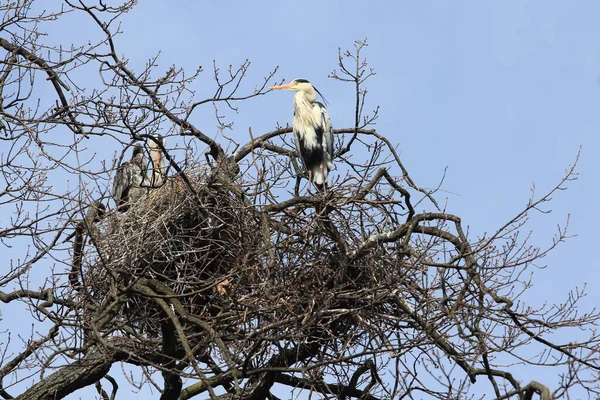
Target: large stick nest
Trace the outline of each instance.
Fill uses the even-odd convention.
[[[155,189],[123,213],[109,215],[105,221],[106,229],[97,240],[99,255],[84,266],[86,287],[92,288],[92,298],[99,303],[117,288],[127,288],[132,291],[125,293],[128,298],[124,313],[127,322],[151,336],[158,335],[166,316],[153,298],[135,293],[134,284],[141,279],[149,279],[160,282],[170,290],[190,314],[201,315],[209,311],[207,306],[212,298],[229,290],[235,273],[256,263],[256,251],[260,241],[259,220],[256,216],[253,207],[248,205],[241,195],[221,185],[207,186],[204,176],[191,177],[193,188],[188,187],[180,178],[171,179],[161,188]]]
[[[96,240],[98,253],[85,259],[82,267],[84,280],[94,302],[100,303],[111,297],[123,296],[121,317],[112,326],[117,330],[124,325],[149,337],[160,337],[165,323],[170,318],[156,299],[163,297],[177,315],[192,343],[210,345],[205,326],[185,319],[172,303],[176,299],[188,314],[198,318],[224,341],[232,344],[241,352],[255,353],[254,337],[257,333],[275,340],[320,340],[325,337],[353,336],[352,343],[356,343],[366,334],[379,336],[386,328],[381,322],[381,313],[398,314],[398,289],[417,278],[421,272],[419,268],[406,268],[412,261],[397,245],[373,246],[351,261],[343,259],[356,250],[369,234],[389,229],[402,211],[396,201],[384,206],[389,209],[371,221],[375,232],[356,230],[357,223],[370,216],[371,206],[363,201],[350,202],[343,195],[343,188],[274,210],[255,205],[256,199],[245,197],[237,184],[207,184],[207,177],[190,176],[191,188],[179,178],[170,179],[163,187],[154,190],[124,213],[114,213],[105,218],[102,231]],[[158,283],[169,291],[155,290],[155,297],[135,288],[148,282]],[[348,248],[339,248],[342,241]]]

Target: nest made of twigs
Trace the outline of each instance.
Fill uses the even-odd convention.
[[[222,184],[207,185],[205,176],[188,177],[192,187],[178,177],[171,179],[159,188],[153,189],[125,212],[109,215],[104,222],[106,229],[97,240],[98,256],[84,266],[86,286],[92,288],[92,297],[99,302],[114,288],[129,288],[133,291],[127,294],[127,303],[124,307],[124,316],[129,324],[152,336],[158,335],[166,316],[153,298],[135,293],[135,283],[150,280],[161,283],[183,305],[188,313],[198,315],[205,313],[211,298],[228,291],[234,274],[244,267],[256,262],[253,258],[260,241],[260,228],[252,206],[248,205],[239,193]]]
[[[372,323],[382,311],[394,308],[397,289],[418,278],[419,270],[406,265],[404,250],[390,246],[374,246],[352,262],[345,261],[339,243],[339,237],[347,243],[349,255],[365,240],[365,234],[353,228],[357,210],[366,216],[362,204],[346,205],[333,194],[322,196],[323,203],[330,201],[334,204],[327,215],[318,213],[324,206],[306,203],[275,213],[267,213],[250,198],[246,198],[235,183],[209,183],[210,177],[189,175],[190,184],[179,177],[170,179],[164,186],[152,190],[124,213],[111,212],[101,223],[104,227],[96,240],[97,254],[88,255],[83,264],[83,279],[94,301],[99,303],[116,294],[124,297],[119,316],[114,322],[113,330],[123,325],[149,337],[160,337],[169,317],[157,299],[161,296],[173,309],[176,300],[186,312],[204,321],[224,340],[242,347],[253,346],[252,337],[259,331],[273,338],[294,337],[310,337],[317,340],[324,331],[343,336],[349,331],[357,339],[366,331],[374,330]],[[208,336],[199,324],[189,323],[177,309],[178,318],[189,337],[197,337],[196,344]],[[148,283],[155,295],[140,292],[136,287]],[[159,283],[165,290],[156,290]]]

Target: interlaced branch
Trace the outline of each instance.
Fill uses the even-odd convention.
[[[0,39],[0,105],[2,142],[0,204],[3,214],[0,239],[6,250],[5,268],[0,276],[0,300],[6,309],[23,315],[35,328],[19,342],[9,323],[1,333],[0,397],[36,399],[61,398],[90,386],[102,399],[117,399],[126,384],[138,389],[151,384],[163,399],[273,399],[277,391],[326,399],[464,398],[483,391],[498,399],[567,396],[576,389],[600,396],[598,353],[600,338],[595,328],[600,321],[597,311],[582,312],[580,303],[586,292],[578,288],[567,299],[534,308],[526,298],[538,260],[569,238],[564,226],[544,249],[531,243],[522,233],[529,215],[546,212],[543,206],[577,177],[574,164],[556,186],[540,196],[534,194],[524,207],[492,234],[473,238],[462,219],[439,208],[436,191],[419,187],[390,137],[399,135],[373,127],[380,109],[368,113],[367,83],[376,75],[365,58],[367,40],[355,42],[354,50],[338,52],[338,68],[330,77],[354,88],[349,124],[335,130],[334,168],[326,191],[317,191],[307,182],[288,126],[255,133],[251,127],[237,130],[228,116],[266,94],[278,68],[267,71],[256,87],[249,85],[251,61],[222,69],[216,61],[208,78],[201,66],[189,73],[156,55],[138,70],[117,49],[123,14],[134,11],[135,0],[117,3],[66,1],[63,9],[36,14],[31,0],[3,4],[3,32],[11,33]],[[118,210],[110,193],[116,167],[135,142],[147,153],[157,149],[167,165],[159,185],[145,185],[138,199]],[[79,47],[41,45],[39,26],[67,15],[93,23],[101,39]],[[557,371],[558,382],[528,382],[529,372],[540,366]],[[36,75],[43,75],[52,86],[52,95],[41,96]],[[159,173],[154,159],[141,158],[138,168]],[[211,94],[202,100],[193,89],[199,81]],[[136,372],[120,377],[113,366],[120,363]],[[567,344],[555,339],[565,332],[574,336]],[[76,134],[69,138],[59,134],[65,125]],[[508,367],[519,363],[527,372]]]

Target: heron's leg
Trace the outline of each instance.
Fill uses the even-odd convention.
[[[323,186],[323,192],[326,192],[327,190],[327,182],[326,175],[324,172],[325,168],[325,164],[323,163],[321,163],[320,166],[320,170],[322,175],[324,179]]]
[[[296,177],[296,182],[294,190],[294,194],[297,198],[299,195],[299,190],[302,177],[299,173]]]

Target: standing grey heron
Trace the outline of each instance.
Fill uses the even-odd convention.
[[[146,177],[146,161],[142,144],[138,144],[134,147],[131,160],[123,163],[118,167],[113,184],[113,197],[119,211],[124,212],[129,208],[130,204],[135,202],[144,195],[144,191],[142,188],[142,183]]]
[[[144,150],[142,144],[137,144],[133,150],[132,159],[120,165],[115,176],[113,184],[113,197],[117,205],[118,211],[125,212],[134,203],[140,199],[152,189],[159,187],[165,182],[165,171],[161,149],[157,142],[163,143],[163,138],[159,136],[154,140],[150,140],[148,145],[152,170],[148,172],[147,165],[147,160],[144,154]]]
[[[288,90],[295,91],[294,100],[294,107],[293,130],[297,149],[302,159],[310,180],[320,190],[326,189],[328,173],[333,167],[333,136],[331,123],[329,115],[324,105],[317,101],[317,93],[324,99],[320,92],[306,79],[295,79],[291,83],[269,87],[274,90]]]

